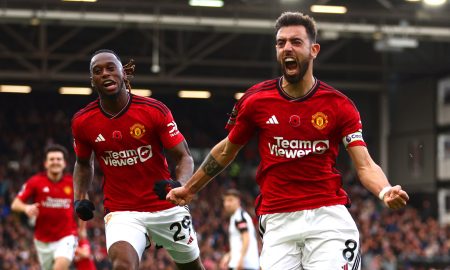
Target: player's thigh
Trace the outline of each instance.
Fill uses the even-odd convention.
[[[293,222],[286,222],[286,220],[291,218],[294,213],[281,213],[277,214],[261,215],[259,222],[259,227],[263,240],[263,244],[260,259],[260,265],[263,270],[301,270],[301,246],[298,244],[301,240],[298,230],[294,227],[298,225]]]
[[[330,237],[326,239],[322,238],[308,240],[304,248],[302,263],[304,269],[311,270],[319,270],[323,269],[336,270],[348,269],[357,270],[361,268],[361,256],[358,238],[350,233],[344,235],[327,236]]]
[[[53,270],[69,270],[69,269],[71,262],[70,260],[64,257],[58,257],[54,259]]]
[[[264,243],[262,249],[260,257],[260,262],[262,270],[301,270],[301,250],[298,244],[293,241],[290,241],[271,246]]]
[[[55,242],[48,243],[39,241],[35,239],[34,240],[39,262],[42,270],[52,270],[54,257],[54,245],[51,244]]]
[[[347,269],[358,270],[361,266],[361,259],[359,233],[355,223],[348,211],[344,206],[333,206],[329,207],[324,207],[316,211],[314,219],[317,223],[311,227],[317,229],[311,230],[305,240],[302,255],[302,266],[308,270],[320,270],[324,269],[337,270]]]
[[[70,263],[73,259],[75,252],[75,251],[77,244],[77,239],[74,235],[70,235],[65,237],[64,237],[54,243],[55,247],[54,255],[53,256],[55,260],[58,258],[63,258],[67,259]]]
[[[123,241],[129,243],[137,254],[139,259],[140,260],[148,242],[148,237],[146,233],[146,229],[142,221],[142,217],[143,213],[137,212],[128,212],[125,211],[121,212],[112,212],[105,216],[105,232],[107,249],[110,254],[110,249],[116,242]]]
[[[192,224],[192,219],[188,209],[185,207],[179,207],[177,206],[163,211],[159,211],[157,221],[154,217],[148,224],[148,229],[150,232],[152,241],[165,248],[177,264],[187,264],[193,262],[198,258],[200,253],[199,251],[196,234]]]

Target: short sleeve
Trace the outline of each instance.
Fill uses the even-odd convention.
[[[179,130],[177,124],[174,119],[170,110],[166,110],[168,111],[164,113],[158,113],[155,119],[157,121],[158,133],[164,147],[164,148],[169,149],[175,146],[184,140],[184,136],[182,134]]]
[[[340,114],[339,120],[340,118],[341,128],[339,134],[340,138],[342,138],[343,143],[346,148],[354,146],[366,146],[363,138],[362,131],[362,124],[359,113],[356,107],[353,102],[348,98],[342,105],[339,110]]]
[[[235,223],[236,229],[242,233],[243,232],[248,231],[248,224],[244,216],[244,212],[241,210],[240,209],[240,213],[235,216]]]
[[[21,189],[17,195],[17,198],[24,202],[28,201],[30,199],[35,196],[34,191],[35,190],[32,179],[34,178],[32,178],[26,182],[22,185]]]
[[[91,155],[92,151],[92,149],[90,145],[84,137],[83,138],[84,133],[82,132],[82,128],[80,127],[80,123],[75,118],[72,122],[73,147],[76,155],[78,158],[85,159],[89,159]]]
[[[229,131],[228,139],[234,144],[243,145],[249,141],[253,135],[255,131],[255,127],[254,123],[251,119],[252,116],[251,111],[249,104],[248,99],[244,101],[236,103],[236,104],[233,108],[228,121],[225,128]]]

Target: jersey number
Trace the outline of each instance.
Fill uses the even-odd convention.
[[[185,239],[186,237],[184,234],[180,235],[182,228],[190,230],[189,231],[189,236],[191,233],[191,226],[190,228],[191,223],[190,218],[189,216],[185,216],[181,222],[176,222],[171,224],[169,228],[170,228],[171,232],[175,227],[175,232],[173,238],[175,242],[178,241]]]
[[[355,251],[357,247],[357,242],[354,240],[350,239],[345,242],[345,247],[346,247],[343,251],[343,257],[349,262],[351,262],[353,260],[355,255]]]

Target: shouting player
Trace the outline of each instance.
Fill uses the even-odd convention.
[[[351,100],[339,91],[313,76],[313,61],[319,54],[320,46],[316,41],[317,31],[315,21],[310,17],[301,13],[285,12],[277,20],[275,45],[277,58],[284,76],[257,84],[249,89],[234,107],[227,125],[229,135],[214,147],[201,166],[187,183],[182,187],[171,190],[166,199],[182,206],[190,202],[195,194],[215,176],[230,164],[244,144],[256,133],[258,138],[261,161],[256,176],[261,192],[256,203],[256,211],[259,219],[263,242],[261,257],[261,267],[265,270],[308,269],[360,269],[360,251],[359,233],[354,221],[345,206],[349,204],[349,199],[342,187],[341,176],[335,167],[339,143],[343,142],[354,164],[361,182],[370,191],[381,199],[389,208],[398,209],[405,206],[409,195],[398,186],[391,187],[385,175],[369,154],[362,136],[362,126],[359,113]]]
[[[101,50],[94,53],[90,61],[91,84],[100,97],[74,115],[72,122],[72,129],[77,160],[75,164],[74,173],[75,210],[81,219],[88,220],[93,217],[94,204],[85,197],[93,177],[93,163],[90,153],[94,153],[104,174],[103,182],[106,242],[109,257],[112,262],[113,269],[138,269],[140,260],[144,251],[150,244],[150,239],[167,250],[179,268],[189,270],[203,269],[199,256],[199,250],[189,211],[186,207],[178,207],[164,200],[168,190],[183,183],[193,174],[193,162],[186,141],[178,129],[170,110],[162,103],[154,99],[136,96],[130,93],[130,85],[127,76],[132,74],[135,66],[131,63],[123,67],[117,54],[109,50]],[[175,180],[172,181],[164,151],[169,154],[176,163]]]
[[[51,145],[45,149],[45,153],[44,166],[46,170],[33,176],[23,185],[21,190],[13,201],[11,207],[13,211],[24,212],[31,220],[35,219],[35,224],[34,241],[42,270],[68,270],[74,255],[76,244],[77,227],[73,210],[73,186],[72,175],[63,173],[66,166],[67,149],[60,145]],[[29,199],[34,202],[29,204]]]

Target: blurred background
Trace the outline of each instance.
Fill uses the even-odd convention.
[[[337,164],[344,177],[344,187],[349,193],[353,202],[350,210],[360,229],[362,242],[363,269],[450,269],[450,15],[450,3],[445,0],[349,0],[345,1],[275,0],[92,0],[88,1],[34,0],[0,0],[0,269],[38,269],[36,256],[32,241],[32,229],[25,216],[11,213],[10,204],[23,183],[33,174],[42,170],[43,148],[50,143],[64,144],[71,152],[68,172],[73,171],[74,157],[70,127],[71,118],[75,112],[97,97],[90,87],[89,64],[91,54],[98,49],[107,48],[116,51],[124,63],[134,58],[137,72],[131,82],[133,93],[156,98],[168,105],[188,142],[197,166],[215,143],[226,136],[225,125],[233,105],[243,92],[256,82],[281,76],[275,57],[274,22],[283,11],[301,11],[314,17],[318,23],[321,51],[313,67],[317,77],[345,93],[355,102],[361,114],[365,140],[374,159],[380,164],[393,184],[400,184],[411,196],[410,206],[400,211],[389,211],[360,185],[347,154],[342,150]],[[190,206],[201,249],[201,255],[206,269],[218,269],[218,262],[229,248],[227,240],[228,220],[222,210],[221,192],[233,186],[243,191],[245,207],[254,215],[253,200],[259,192],[253,178],[258,161],[256,142],[252,141],[240,153],[235,163],[206,188]],[[110,269],[105,248],[104,230],[101,206],[93,222],[88,222],[88,232],[98,269]],[[140,269],[175,269],[166,252],[152,248],[146,251]],[[90,194],[97,205],[101,205],[101,173],[98,169]]]

